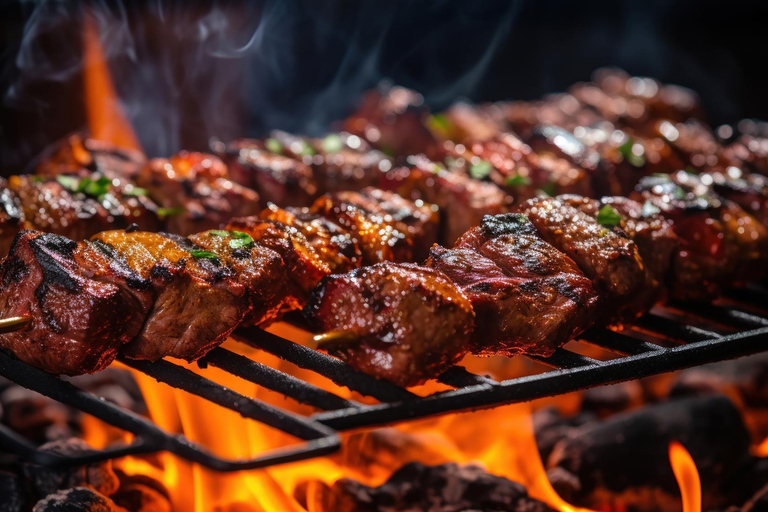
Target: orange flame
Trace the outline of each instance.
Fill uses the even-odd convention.
[[[95,139],[110,143],[125,149],[142,150],[138,140],[130,124],[125,117],[108,70],[107,62],[100,43],[99,32],[96,21],[90,16],[86,16],[84,23],[83,43],[84,53],[84,73],[83,77],[87,120],[91,136]]]
[[[669,456],[671,465],[680,489],[682,498],[683,512],[701,512],[701,484],[699,474],[694,461],[688,451],[679,443],[673,441],[669,446]]]

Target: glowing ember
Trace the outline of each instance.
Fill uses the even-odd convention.
[[[694,462],[690,454],[680,443],[672,442],[669,447],[669,454],[670,462],[681,492],[683,508],[683,512],[701,512],[701,484],[698,471]]]

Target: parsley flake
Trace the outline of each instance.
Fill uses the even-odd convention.
[[[511,176],[506,179],[506,185],[516,187],[523,186],[527,186],[531,184],[531,180],[528,176],[516,175],[515,176]]]
[[[337,134],[329,134],[322,140],[322,144],[323,150],[327,153],[336,153],[342,150],[344,145],[341,137]]]
[[[124,194],[128,196],[146,196],[147,194],[147,190],[143,188],[135,186],[134,186],[129,190],[124,191]]]
[[[189,252],[196,259],[203,259],[218,260],[218,255],[212,252],[204,250],[191,249]]]
[[[223,230],[211,230],[208,232],[212,235],[222,237],[228,236],[230,235],[229,231]]]
[[[645,155],[644,148],[640,155],[636,154],[633,150],[635,145],[635,141],[629,136],[625,143],[618,147],[618,151],[622,154],[623,157],[628,163],[634,167],[643,167],[645,164]]]
[[[483,160],[479,162],[471,165],[469,171],[470,175],[473,179],[480,180],[484,179],[488,177],[493,167],[490,162]]]
[[[278,140],[274,138],[268,138],[265,142],[265,148],[269,151],[276,154],[282,154],[284,149],[283,144]]]
[[[181,207],[174,207],[166,208],[162,207],[157,209],[156,214],[162,219],[163,219],[169,216],[176,215],[183,213],[185,209]]]
[[[601,225],[607,227],[613,227],[618,226],[621,220],[621,217],[617,210],[610,205],[606,204],[600,209],[596,218],[597,222]]]
[[[71,192],[77,192],[79,185],[80,181],[77,177],[62,175],[58,175],[56,178],[57,182],[63,186],[66,189]]]

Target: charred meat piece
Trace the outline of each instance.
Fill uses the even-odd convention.
[[[216,255],[221,264],[233,271],[232,278],[244,288],[249,307],[244,323],[251,325],[266,325],[276,320],[283,311],[295,309],[294,299],[290,294],[290,288],[285,286],[289,279],[286,268],[280,255],[272,249],[256,244],[250,235],[240,231],[211,230],[192,235],[188,238],[195,246]]]
[[[154,233],[120,231],[101,232],[92,238],[92,244],[110,259],[107,268],[92,269],[100,280],[122,281],[121,285],[136,292],[137,300],[146,303],[146,293],[152,293],[152,304],[143,327],[138,336],[124,347],[123,352],[127,357],[154,361],[167,356],[194,361],[222,342],[243,319],[249,308],[243,285],[234,279],[234,270],[225,264],[213,253],[195,248],[189,241],[180,237],[174,238]]]
[[[502,115],[502,109],[496,104],[473,105],[465,102],[454,103],[445,113],[433,115],[430,128],[445,140],[460,143],[475,140],[487,140],[501,132],[507,131],[508,126]]]
[[[357,110],[344,121],[344,130],[360,137],[367,141],[374,147],[394,157],[402,157],[424,153],[429,159],[440,160],[444,153],[441,145],[426,127],[429,115],[423,104],[423,97],[417,92],[398,86],[391,87],[383,84],[376,89],[367,92],[362,99]]]
[[[159,228],[157,206],[138,188],[121,180],[108,178],[97,174],[81,177],[70,175],[60,175],[54,178],[46,178],[25,175],[9,177],[8,188],[18,197],[27,225],[34,229],[59,234],[75,240],[87,238],[102,230],[126,227],[132,224],[138,224],[142,229],[155,230]]]
[[[228,231],[238,231],[246,233],[252,238],[256,244],[270,249],[280,255],[284,263],[290,281],[283,283],[289,299],[283,304],[286,311],[303,307],[310,292],[322,278],[332,273],[332,262],[326,261],[315,249],[312,244],[299,229],[273,220],[265,220],[255,216],[232,219],[224,229]]]
[[[739,161],[730,157],[724,150],[708,127],[697,121],[692,120],[684,123],[674,123],[664,120],[653,123],[651,133],[665,141],[678,155],[685,164],[686,169],[698,171],[708,170],[721,172],[731,166],[738,165]]]
[[[121,346],[135,336],[140,322],[136,322],[129,297],[116,285],[91,278],[78,266],[74,254],[78,247],[77,243],[62,236],[26,230],[19,233],[13,243],[9,254],[0,264],[0,313],[1,317],[32,316],[32,323],[21,331],[0,335],[0,346],[23,361],[43,370],[56,374],[76,375],[100,371],[112,362]]]
[[[541,125],[534,128],[526,143],[540,156],[546,153],[551,153],[568,161],[579,168],[584,170],[589,174],[592,188],[597,195],[621,194],[621,188],[617,178],[615,166],[608,160],[603,159],[597,151],[589,147],[570,132],[560,127],[548,125]]]
[[[281,206],[308,206],[317,195],[318,187],[314,179],[311,167],[303,162],[282,153],[282,148],[277,148],[280,152],[270,151],[265,141],[254,139],[241,139],[224,146],[220,154],[229,167],[232,181],[256,191],[264,202],[271,202]]]
[[[337,196],[371,215],[381,217],[384,221],[393,225],[401,232],[406,233],[413,240],[414,248],[414,259],[423,260],[427,255],[429,249],[437,240],[439,226],[438,223],[437,206],[426,204],[422,200],[411,201],[393,192],[372,187],[368,187],[357,192],[340,192]]]
[[[511,199],[495,184],[472,179],[459,170],[447,170],[422,156],[408,158],[410,167],[399,167],[382,177],[381,188],[395,191],[398,195],[415,202],[420,200],[437,206],[439,210],[441,231],[438,237],[438,242],[444,245],[452,245],[465,232],[472,227],[479,225],[483,216],[504,213],[510,209]]]
[[[648,311],[653,305],[664,297],[667,277],[680,242],[670,223],[660,214],[660,210],[650,203],[644,205],[622,196],[607,197],[597,200],[576,196],[562,196],[557,198],[613,229],[620,229],[634,241],[642,259],[645,276],[644,284],[637,293],[632,301],[623,308],[622,320],[631,321]]]
[[[27,226],[20,200],[16,194],[8,188],[8,183],[4,178],[0,177],[0,257],[7,255],[12,242],[20,230],[25,229]]]
[[[320,215],[332,220],[349,231],[360,248],[363,256],[363,264],[371,264],[387,261],[409,261],[413,259],[414,241],[406,226],[395,222],[378,206],[356,192],[340,192],[331,194],[327,194],[317,199],[310,209],[312,213]]]
[[[147,164],[137,179],[137,183],[146,190],[151,197],[155,198],[160,206],[159,212],[165,223],[165,229],[171,232],[183,235],[219,227],[233,217],[259,214],[260,208],[258,194],[252,190],[233,182],[227,178],[228,170],[221,160],[214,156],[201,153],[192,153],[184,151],[169,159],[154,159]]]
[[[711,183],[712,188],[716,193],[724,198],[734,202],[757,219],[764,226],[768,227],[768,177],[761,174],[744,174],[739,168],[731,167],[724,172],[710,172],[700,175],[701,182]]]
[[[749,135],[745,134],[729,145],[724,150],[726,157],[734,161],[738,162],[740,167],[747,171],[753,172],[768,176],[768,138],[761,136]]]
[[[593,282],[601,300],[601,308],[604,315],[604,323],[609,324],[623,317],[622,309],[631,303],[645,281],[645,273],[637,246],[625,233],[602,225],[597,219],[585,214],[558,198],[540,198],[528,200],[519,208],[537,228],[542,238],[573,259],[579,267]]]
[[[724,285],[737,285],[746,278],[755,279],[764,272],[763,254],[766,241],[764,227],[735,203],[718,198],[697,176],[681,171],[667,176],[653,176],[645,178],[639,183],[632,197],[640,201],[648,201],[659,209],[662,215],[672,222],[673,229],[681,240],[680,248],[675,259],[673,282],[670,287],[673,296],[686,300],[709,300],[717,296]]]
[[[474,323],[474,316],[471,304],[458,288],[444,275],[436,270],[411,264],[397,264],[387,262],[355,270],[347,274],[326,277],[313,293],[305,309],[306,315],[319,331],[338,334],[336,339],[327,341],[321,348],[346,361],[356,369],[403,386],[413,386],[435,377],[460,360],[466,352]]]
[[[486,216],[479,227],[473,228],[461,237],[453,249],[434,246],[426,264],[446,274],[469,297],[476,315],[476,326],[471,351],[483,355],[513,355],[521,353],[548,356],[570,339],[590,326],[597,297],[592,284],[571,259],[543,240],[531,222],[522,214],[506,214],[494,216]]]
[[[272,147],[311,167],[318,194],[348,190],[359,190],[365,187],[376,185],[382,172],[389,171],[393,165],[391,158],[379,151],[373,150],[369,144],[358,136],[343,132],[338,134],[332,133],[321,139],[312,139],[299,137],[282,132],[272,132],[268,141]]]
[[[360,266],[362,258],[362,254],[356,242],[350,232],[331,220],[318,214],[310,212],[308,208],[280,208],[272,203],[261,214],[262,219],[278,222],[296,229],[303,234],[322,260],[326,262],[332,273],[344,273]]]
[[[82,134],[76,133],[56,143],[41,155],[34,168],[34,173],[42,176],[53,177],[62,174],[86,177],[96,172],[111,179],[117,179],[130,180],[136,177],[146,162],[144,155],[138,151],[115,147],[105,142],[87,138]]]
[[[581,102],[571,94],[565,93],[549,95],[542,100],[536,101],[516,101],[497,104],[497,108],[501,111],[501,116],[506,122],[508,129],[526,138],[531,135],[535,126],[546,125],[558,126],[570,131],[579,126],[593,126],[605,120],[599,112],[591,106]]]

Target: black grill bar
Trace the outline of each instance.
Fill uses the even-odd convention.
[[[43,466],[63,466],[166,450],[185,459],[219,471],[254,469],[329,454],[341,446],[337,431],[366,428],[440,414],[465,411],[527,401],[613,383],[635,379],[768,350],[768,292],[754,287],[733,293],[722,304],[698,305],[672,303],[668,308],[656,308],[630,328],[619,332],[598,327],[582,335],[581,340],[617,355],[613,359],[599,360],[562,348],[549,357],[525,356],[552,369],[499,382],[455,365],[436,379],[451,389],[422,396],[357,371],[341,361],[313,349],[256,328],[238,329],[234,338],[380,402],[369,405],[350,400],[284,372],[224,348],[216,348],[199,362],[199,373],[167,361],[151,362],[121,359],[122,363],[155,379],[236,412],[248,419],[293,435],[299,442],[249,459],[233,460],[222,458],[179,434],[165,432],[147,419],[0,352],[0,374],[10,380],[133,434],[134,442],[71,457],[45,452],[6,427],[0,426],[0,450]],[[316,412],[306,417],[238,393],[204,376],[208,365],[314,408]],[[743,303],[745,297],[756,301]]]

